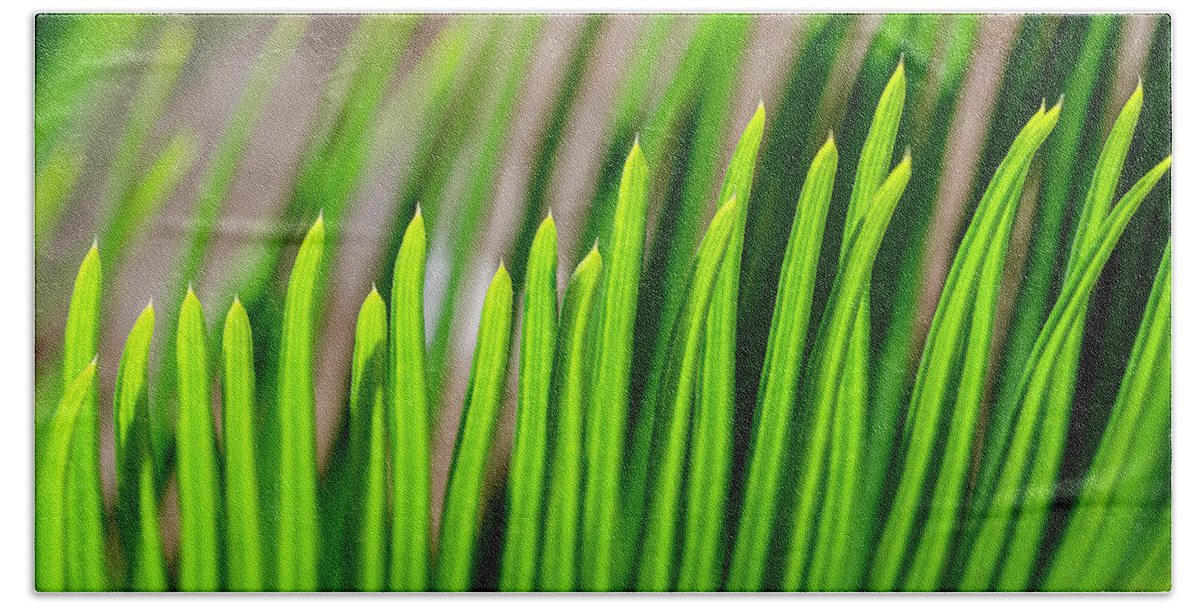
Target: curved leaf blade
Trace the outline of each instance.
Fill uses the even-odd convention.
[[[516,422],[508,482],[508,524],[501,568],[500,589],[506,591],[532,591],[534,584],[542,525],[543,495],[548,439],[548,409],[558,327],[557,292],[557,231],[553,218],[548,215],[535,235],[527,266],[522,324]]]
[[[316,491],[317,475],[315,437],[315,404],[312,379],[313,345],[318,281],[324,255],[325,229],[322,213],[311,227],[301,245],[288,283],[283,320],[279,368],[277,421],[280,432],[278,475],[279,480],[277,582],[278,590],[299,591],[314,591],[317,584],[318,521]]]
[[[476,540],[479,528],[484,470],[492,442],[507,371],[512,317],[512,285],[511,278],[502,263],[494,277],[485,297],[464,407],[450,470],[440,528],[435,585],[439,591],[466,591],[470,588]]]
[[[577,589],[579,547],[577,543],[581,526],[580,511],[583,483],[583,438],[588,375],[585,347],[588,325],[602,270],[602,262],[598,249],[594,247],[576,268],[568,282],[561,313],[561,329],[558,336],[558,351],[555,365],[556,385],[551,400],[555,408],[554,416],[553,455],[549,465],[550,471],[548,498],[540,571],[540,590],[565,592]]]

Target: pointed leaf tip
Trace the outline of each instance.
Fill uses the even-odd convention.
[[[422,212],[421,205],[420,201],[417,201],[415,211],[413,218],[414,219],[422,217]]]
[[[98,251],[98,235],[94,236],[93,243],[91,248],[90,251]]]

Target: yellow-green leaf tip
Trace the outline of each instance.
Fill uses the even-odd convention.
[[[382,297],[379,293],[374,284],[373,283],[371,292],[367,296],[364,301],[364,305],[374,303],[378,305],[383,305]]]

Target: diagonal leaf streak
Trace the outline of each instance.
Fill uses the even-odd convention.
[[[1118,578],[1126,574],[1127,565],[1141,558],[1156,577],[1169,570],[1170,544],[1169,520],[1165,555],[1152,541],[1146,544],[1150,551],[1139,551],[1138,539],[1127,532],[1135,529],[1154,530],[1159,512],[1169,513],[1169,503],[1163,490],[1169,488],[1171,363],[1171,246],[1168,242],[1116,402],[1098,448],[1043,586],[1043,590],[1104,590],[1118,587]],[[1141,576],[1134,572],[1125,588],[1136,589]],[[1154,582],[1138,590],[1161,591],[1167,589]]]
[[[896,587],[917,515],[921,508],[931,509],[909,580],[919,588],[936,588],[960,508],[959,501],[965,484],[976,419],[982,395],[992,323],[1006,247],[1024,180],[1034,153],[1055,126],[1060,107],[1039,110],[1019,134],[985,192],[953,264],[932,323],[918,371],[902,437],[902,465],[899,485],[885,524],[869,583],[874,590]],[[934,446],[945,424],[951,429],[930,507],[922,493],[934,454]],[[952,411],[945,405],[955,398]]]
[[[1018,396],[1019,402],[994,492],[983,513],[961,586],[967,589],[992,588],[996,570],[1000,573],[994,584],[997,589],[1021,589],[1026,588],[1054,494],[1054,486],[1062,456],[1062,446],[1066,429],[1060,412],[1047,411],[1055,390],[1054,369],[1070,339],[1073,327],[1086,308],[1087,299],[1124,228],[1141,202],[1170,166],[1172,159],[1168,157],[1139,180],[1121,199],[1101,223],[1096,240],[1081,249],[1081,263],[1065,278],[1064,288],[1032,351]]]

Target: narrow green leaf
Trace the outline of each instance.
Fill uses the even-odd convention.
[[[1151,189],[1166,172],[1172,162],[1168,157],[1138,181],[1122,198],[1104,220],[1097,240],[1083,251],[1083,262],[1066,277],[1064,288],[1031,353],[1018,395],[1019,401],[1001,462],[1003,466],[983,512],[961,585],[967,590],[990,589],[1026,589],[1054,494],[1066,430],[1061,412],[1048,412],[1046,406],[1057,389],[1054,372],[1057,362],[1069,340],[1072,328],[1085,309],[1087,301],[1103,267],[1131,216]]]
[[[136,445],[133,434],[142,430],[137,428],[142,422],[139,418],[142,409],[147,408],[146,397],[149,351],[155,324],[155,314],[152,301],[139,315],[126,341],[118,367],[113,406],[114,416],[114,446],[118,472],[124,472],[126,461],[136,461],[141,455],[131,451]]]
[[[530,251],[525,284],[524,313],[522,317],[520,363],[518,383],[517,416],[512,455],[509,465],[507,527],[501,572],[500,589],[506,591],[533,591],[542,523],[545,472],[548,441],[548,410],[558,326],[557,295],[557,230],[552,216],[548,216],[537,231]]]
[[[577,590],[578,539],[581,526],[580,513],[583,467],[585,401],[589,371],[585,354],[585,345],[588,325],[602,269],[602,261],[598,250],[595,246],[576,268],[568,282],[563,302],[555,368],[556,386],[551,402],[555,404],[555,425],[544,536],[541,561],[540,590],[565,592]]]
[[[176,440],[180,541],[178,564],[178,585],[182,591],[217,591],[220,583],[217,517],[220,502],[218,480],[219,474],[208,368],[207,340],[204,315],[200,302],[190,287],[181,307],[177,331],[177,363],[178,367],[179,417]]]
[[[389,416],[393,474],[391,560],[389,586],[392,591],[418,591],[427,589],[430,565],[430,419],[426,382],[425,320],[423,307],[426,252],[426,235],[423,217],[419,208],[407,229],[395,262],[392,282],[389,380],[391,384],[391,400]]]
[[[1078,16],[1075,22],[1064,20],[1062,30],[1075,26],[1084,31],[1076,61],[1071,64],[1069,75],[1062,86],[1064,105],[1061,127],[1047,145],[1045,177],[1028,251],[1039,253],[1029,257],[1014,307],[1006,349],[1005,363],[998,380],[997,408],[989,421],[990,427],[1015,419],[1016,390],[1020,386],[1026,363],[1052,304],[1055,286],[1065,274],[1062,254],[1058,253],[1062,248],[1068,209],[1079,204],[1077,195],[1072,192],[1086,177],[1085,159],[1089,154],[1083,139],[1107,49],[1111,46],[1112,32],[1118,28],[1118,16],[1113,15]],[[997,427],[994,433],[989,430],[981,472],[998,471],[1002,465],[999,459],[1004,446],[996,443],[1007,437],[1010,429]]]
[[[236,295],[225,319],[223,334],[223,400],[222,404],[225,463],[226,541],[226,554],[229,566],[228,586],[231,591],[261,591],[266,590],[260,519],[260,499],[257,478],[257,411],[255,407],[256,384],[252,332],[247,312]]]
[[[837,407],[850,345],[847,338],[858,318],[858,308],[867,289],[872,266],[887,225],[911,174],[911,159],[907,153],[881,186],[853,231],[830,298],[831,309],[824,315],[814,351],[816,355],[810,365],[802,410],[805,416],[799,425],[804,431],[801,446],[801,470],[796,485],[797,496],[791,536],[784,556],[782,586],[786,591],[800,588],[810,560],[827,461],[826,457],[835,415],[849,415]],[[859,454],[845,454],[838,457],[850,460],[843,470],[853,472],[858,465]]]
[[[1071,270],[1064,285],[1076,286],[1061,318],[1053,311],[1034,350],[1020,396],[1019,414],[1009,445],[1010,451],[1004,460],[1006,467],[997,485],[999,498],[995,499],[989,513],[994,513],[997,506],[1015,520],[1011,529],[1012,537],[996,584],[999,589],[1024,589],[1029,585],[1042,542],[1042,535],[1055,500],[1055,492],[1067,434],[1071,401],[1061,398],[1063,387],[1056,381],[1058,368],[1066,358],[1078,358],[1076,342],[1087,307],[1088,299],[1103,267],[1132,215],[1145,197],[1170,166],[1170,156],[1136,183],[1101,224],[1097,237],[1081,247],[1082,259]],[[1028,467],[1019,485],[1013,482],[1005,483],[1008,466],[1023,463]],[[1015,491],[1016,497],[1010,506],[1003,503]],[[1029,432],[1030,425],[1037,425],[1036,432]],[[1064,290],[1059,305],[1068,293]]]
[[[249,140],[269,99],[271,90],[301,39],[311,18],[306,15],[281,15],[261,48],[241,91],[241,95],[201,177],[195,201],[190,211],[189,228],[184,234],[172,279],[179,293],[184,285],[198,279],[201,266],[206,258],[222,207],[232,187]],[[169,403],[174,386],[173,344],[168,343],[164,363],[156,383],[156,403]],[[168,448],[171,423],[169,407],[156,410],[153,433],[156,458],[163,459]],[[168,303],[164,321],[169,326],[175,322],[172,316],[179,306],[177,301]]]
[[[315,407],[312,376],[313,346],[318,280],[324,254],[325,227],[322,213],[311,227],[299,249],[288,285],[283,320],[279,367],[277,420],[280,438],[278,471],[279,495],[278,563],[277,589],[292,591],[312,591],[316,589],[318,539],[316,493]]]
[[[705,324],[703,359],[704,380],[697,388],[699,396],[694,436],[690,449],[686,515],[684,520],[683,545],[679,588],[685,590],[711,590],[719,587],[723,563],[726,501],[733,462],[733,434],[738,296],[743,240],[754,169],[765,123],[765,110],[761,102],[744,131],[734,152],[723,183],[720,200],[734,199],[731,234],[715,285]]]
[[[676,554],[675,541],[680,502],[684,489],[684,471],[687,464],[688,440],[697,382],[708,382],[710,371],[702,360],[702,348],[717,282],[728,256],[732,234],[739,221],[738,196],[731,196],[714,217],[697,250],[689,281],[688,294],[679,315],[668,365],[664,369],[666,377],[655,417],[654,452],[657,465],[652,471],[643,543],[637,588],[642,591],[666,591],[671,589]]]
[[[735,543],[733,549],[727,586],[730,591],[754,591],[761,588],[770,551],[769,543],[777,509],[786,439],[792,426],[792,415],[798,390],[811,308],[817,258],[819,254],[837,166],[838,153],[831,135],[811,164],[799,198],[781,272],[758,397],[750,453],[745,494]]]
[[[479,227],[486,217],[496,185],[505,148],[504,142],[514,117],[523,80],[529,68],[538,38],[547,20],[546,15],[523,15],[507,17],[501,21],[509,31],[507,37],[500,37],[493,46],[482,51],[497,56],[492,66],[497,72],[482,71],[480,86],[491,92],[481,99],[478,111],[484,117],[468,116],[476,125],[469,136],[474,144],[475,159],[470,164],[464,200],[459,204],[454,215],[443,220],[451,244],[450,265],[447,290],[442,300],[445,304],[438,317],[428,355],[430,390],[441,392],[451,328],[464,274],[480,233]]]
[[[1124,559],[1138,540],[1129,533],[1145,525],[1142,521],[1151,513],[1170,510],[1166,492],[1169,488],[1171,380],[1171,247],[1168,241],[1122,383],[1103,435],[1042,588],[1049,591],[1083,590],[1092,591],[1115,590],[1114,583],[1128,566]],[[1147,564],[1157,574],[1169,570],[1169,525],[1166,557]]]
[[[636,310],[648,205],[648,165],[636,140],[625,165],[613,223],[611,249],[603,281],[599,336],[604,336],[597,348],[597,372],[594,384],[593,416],[586,417],[586,477],[582,538],[582,589],[596,591],[611,590],[615,582],[614,561],[616,550],[621,466],[624,452],[634,321]]]
[[[96,391],[91,391],[85,398],[73,439],[70,444],[72,466],[68,469],[67,500],[67,520],[70,533],[67,537],[67,587],[73,591],[100,591],[105,589],[104,526],[99,467],[98,406]],[[95,241],[84,259],[77,274],[66,321],[63,372],[63,386],[67,388],[97,355],[100,311],[101,265],[97,245]]]
[[[148,383],[149,353],[155,322],[155,312],[151,302],[138,317],[127,339],[118,368],[113,405],[114,413],[114,434],[117,488],[117,528],[125,547],[125,553],[131,565],[129,579],[130,588],[139,591],[166,591],[167,575],[159,533],[157,504],[150,449]]]
[[[70,526],[68,510],[69,498],[67,492],[69,484],[68,476],[72,463],[71,444],[76,438],[77,423],[90,398],[94,400],[96,363],[93,359],[68,386],[48,426],[45,453],[38,461],[36,481],[35,586],[38,591],[68,591],[68,563],[71,550],[67,541],[75,532]]]
[[[919,538],[915,560],[905,586],[909,589],[938,589],[954,529],[959,522],[980,405],[983,397],[994,315],[1006,250],[1021,193],[1032,158],[1056,124],[1061,105],[1047,112],[1041,107],[1020,132],[989,183],[951,267],[929,331],[903,430],[900,482],[883,530],[869,584],[872,589],[893,589],[898,583],[905,555],[910,548],[918,514],[927,509],[931,512]],[[944,432],[946,442],[932,497],[925,489],[938,442]]]
[[[884,89],[877,106],[860,155],[847,213],[845,233],[842,243],[841,256],[846,256],[854,228],[862,219],[869,205],[888,175],[905,101],[907,84],[903,59],[901,60]]]
[[[507,372],[512,318],[512,285],[510,276],[501,263],[485,296],[477,341],[468,382],[467,393],[451,464],[440,528],[435,585],[439,591],[466,591],[470,589],[475,547],[480,523],[484,469],[492,443]]]
[[[687,282],[679,279],[690,272],[694,251],[702,235],[718,170],[719,155],[733,102],[727,91],[732,90],[751,25],[747,16],[714,14],[701,17],[667,91],[644,125],[643,147],[661,182],[667,169],[672,171],[661,209],[655,210],[658,220],[648,249],[641,279],[638,317],[636,321],[631,386],[642,386],[636,409],[631,454],[623,482],[621,523],[623,535],[636,534],[640,530],[655,413],[678,312],[686,295]],[[744,202],[749,195],[755,161],[762,136],[763,116],[754,116],[740,138],[716,201],[717,207],[736,191]],[[695,546],[684,552],[692,559],[708,559],[711,553],[695,547],[712,545],[713,518],[705,518],[704,539],[697,529],[687,535]],[[618,547],[618,570],[625,585],[636,556],[636,546]],[[696,575],[712,578],[711,566],[694,569]],[[725,479],[723,470],[714,470],[713,479]],[[597,200],[595,206],[606,206],[607,201]],[[714,445],[716,454],[723,449]]]
[[[350,452],[355,499],[351,509],[357,530],[356,573],[354,580],[357,589],[363,591],[382,591],[385,587],[385,571],[387,563],[386,525],[387,505],[387,473],[384,407],[384,377],[388,335],[386,304],[374,287],[359,311],[352,359],[349,415],[350,421]]]
[[[153,464],[148,450],[142,461],[138,486],[139,496],[139,542],[132,576],[131,589],[137,591],[157,592],[168,590],[168,576],[158,519],[158,496],[155,489]]]
[[[833,591],[858,590],[866,556],[867,535],[853,533],[871,525],[879,495],[875,488],[864,488],[862,481],[869,468],[878,468],[881,464],[867,462],[868,450],[866,443],[869,426],[876,423],[869,410],[870,316],[870,274],[868,270],[865,289],[846,335],[833,334],[832,340],[847,340],[847,349],[833,422],[831,452],[839,457],[831,458],[821,515],[816,532],[814,549],[808,579],[808,588]],[[907,81],[903,58],[883,89],[860,154],[843,232],[841,258],[845,257],[855,229],[887,176],[905,102]]]
[[[389,243],[385,259],[392,260],[398,255],[410,216],[407,210],[419,206],[419,200],[430,206],[442,200],[455,160],[462,149],[470,123],[461,117],[475,115],[473,105],[479,96],[471,82],[480,78],[480,66],[490,58],[482,51],[497,38],[495,21],[481,15],[460,15],[440,30],[413,70],[403,80],[380,112],[374,142],[377,150],[370,155],[378,166],[393,162],[399,148],[403,145],[411,150],[411,158],[400,168],[402,177],[395,191],[397,210],[388,226]],[[389,294],[393,278],[389,272],[379,284],[381,290]]]
[[[98,245],[95,241],[82,261],[76,276],[65,327],[63,378],[63,386],[69,386],[96,356],[98,338],[99,304],[102,274],[98,249]]]

